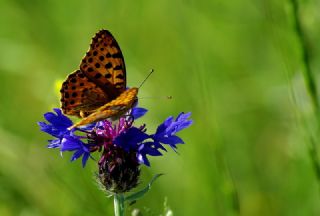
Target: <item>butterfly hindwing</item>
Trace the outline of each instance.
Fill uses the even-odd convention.
[[[61,106],[64,113],[70,115],[75,115],[81,118],[80,112],[87,114],[89,114],[94,110],[99,107],[103,105],[108,101],[110,101],[107,96],[101,88],[87,78],[82,71],[78,70],[73,73],[69,75],[62,85],[61,91]]]

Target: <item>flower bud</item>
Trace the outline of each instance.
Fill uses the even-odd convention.
[[[100,182],[104,188],[108,191],[112,193],[122,193],[127,192],[137,186],[139,179],[140,173],[139,164],[136,158],[136,152],[127,152],[120,148],[113,146],[113,148],[110,148],[108,152],[104,154],[103,160],[99,164],[99,173],[98,177]]]

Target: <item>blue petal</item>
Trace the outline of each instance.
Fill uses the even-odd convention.
[[[149,138],[149,135],[148,135],[140,130],[140,129],[133,127],[131,128],[130,128],[126,131],[122,133],[118,136],[115,138],[114,143],[119,146],[123,148],[124,150],[128,151],[132,150],[136,150],[138,148],[138,144]]]
[[[161,134],[162,136],[166,135],[169,136],[173,135],[183,129],[188,127],[192,124],[192,120],[188,120],[191,114],[190,112],[186,114],[184,114],[183,112],[179,114],[175,121],[174,122],[173,117],[170,117],[166,119],[162,125],[159,125],[162,127],[161,130],[157,130],[156,134],[159,135]],[[165,127],[165,129],[162,128]]]
[[[87,161],[90,155],[91,154],[87,152],[85,153],[84,154],[82,160],[82,166],[85,167]]]
[[[155,147],[153,142],[147,142],[142,144],[141,144],[138,149],[137,154],[137,158],[140,164],[145,164],[146,166],[150,166],[150,163],[148,159],[147,160],[147,155],[156,156],[160,156],[163,154]]]
[[[68,151],[74,151],[73,156],[72,154],[71,161],[72,161],[76,160],[82,156],[82,165],[84,168],[87,161],[90,156],[89,145],[82,142],[79,137],[71,136],[65,136],[62,141],[61,148],[61,152]]]
[[[48,124],[44,122],[38,122],[39,127],[40,125],[40,130],[51,135],[55,137],[60,137],[62,131],[60,130],[55,129],[53,126]]]
[[[72,151],[82,148],[83,143],[82,142],[79,138],[71,136],[65,136],[62,140],[61,150],[62,152],[65,151]]]
[[[148,154],[154,156],[159,156],[163,154],[155,147],[153,142],[146,142],[142,144],[141,144],[138,149],[138,152],[145,154]]]
[[[56,114],[52,112],[45,113],[44,116],[47,121],[53,125],[58,126],[56,127],[67,128],[71,126],[72,126],[72,121],[67,117],[63,115],[60,109],[54,108],[54,110],[56,113]]]
[[[173,144],[171,145],[180,144],[184,144],[184,141],[179,137],[175,135],[174,136],[164,137],[159,138],[159,140],[161,143],[168,144]]]
[[[69,118],[62,114],[61,110],[56,108],[53,110],[57,113],[49,112],[45,113],[44,116],[44,118],[50,123],[42,122],[38,122],[39,127],[40,125],[40,130],[49,134],[53,136],[58,138],[62,138],[65,134],[70,134],[73,132],[68,130],[68,128],[73,124],[71,120]]]
[[[159,125],[157,129],[156,134],[160,134],[164,132],[166,132],[164,131],[168,128],[167,127],[171,125],[174,118],[171,116],[167,118],[163,123]]]
[[[155,140],[154,139],[153,145],[154,145],[156,149],[160,149],[159,148],[165,151],[167,151],[160,143],[159,141]]]
[[[189,127],[193,122],[192,120],[186,120],[182,122],[176,122],[170,125],[171,126],[167,128],[166,132],[168,135],[172,135],[180,131],[185,128]]]
[[[137,156],[138,162],[141,164],[145,164],[145,165],[150,167],[150,163],[146,156],[147,155],[143,155],[138,153]]]
[[[48,143],[47,148],[60,148],[61,146],[61,140],[60,139],[56,139],[54,140],[49,140],[49,145]]]
[[[179,137],[175,135],[178,132],[190,126],[193,122],[192,120],[188,119],[191,115],[191,112],[185,114],[185,113],[181,112],[175,120],[172,116],[168,117],[163,123],[159,125],[155,134],[151,135],[152,140],[153,138],[154,144],[161,145],[160,143],[166,144],[170,145],[171,148],[176,149],[176,144],[180,144],[178,143],[184,144],[183,140]]]
[[[77,159],[82,156],[83,153],[84,155],[84,151],[81,149],[80,149],[76,151],[71,158],[71,161],[73,161]]]
[[[191,115],[191,112],[189,112],[185,114],[183,113],[185,112],[181,112],[176,119],[177,122],[178,120],[178,122],[187,120]]]
[[[39,127],[40,125],[40,130],[45,131],[43,132],[47,132],[50,128],[49,124],[48,126],[47,123],[43,122],[38,122]]]
[[[133,107],[135,108],[132,108],[131,114],[135,120],[136,119],[137,119],[145,115],[148,110],[144,108],[138,107]]]

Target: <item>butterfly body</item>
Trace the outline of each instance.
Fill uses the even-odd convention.
[[[128,112],[130,108],[134,106],[134,105],[137,101],[138,88],[130,88],[121,94],[120,96],[95,110],[89,115],[80,120],[79,122],[71,126],[69,129],[92,123],[108,118],[117,119],[121,116]]]
[[[83,118],[82,120],[71,127],[72,128],[91,123],[108,118],[117,118],[124,114],[133,106],[137,99],[138,88],[131,88],[127,89],[126,84],[126,72],[124,60],[122,53],[118,44],[109,31],[105,30],[101,30],[92,38],[92,42],[88,51],[85,56],[81,61],[80,68],[68,76],[62,85],[61,91],[61,107],[63,112],[68,115],[71,115]]]

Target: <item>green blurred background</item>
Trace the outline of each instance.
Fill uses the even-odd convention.
[[[157,99],[140,99],[140,105],[151,110],[143,120],[152,130],[169,115],[176,115],[182,111],[191,111],[194,124],[180,134],[186,144],[179,147],[179,154],[170,151],[162,157],[151,158],[151,168],[142,167],[141,186],[145,185],[155,173],[165,173],[146,196],[128,209],[128,214],[134,208],[138,208],[146,215],[163,215],[165,201],[174,214],[179,216],[210,215],[320,215],[320,198],[319,187],[309,154],[309,130],[313,117],[309,98],[305,87],[299,42],[294,29],[292,7],[288,0],[218,0],[136,1],[70,0],[64,1],[46,0],[0,0],[0,216],[22,215],[113,215],[113,201],[98,189],[93,176],[97,169],[95,161],[90,161],[84,170],[79,160],[69,164],[70,154],[66,153],[62,159],[58,151],[46,149],[47,135],[40,132],[36,122],[44,120],[42,114],[59,105],[58,91],[54,82],[63,79],[77,68],[90,43],[92,36],[101,28],[110,30],[116,38],[122,49],[127,66],[128,86],[137,86],[152,67],[156,71],[139,92],[139,97],[158,97],[173,95],[173,100]],[[311,48],[312,68],[316,74],[320,67],[320,27],[319,0],[303,0],[301,4],[300,16]]]

